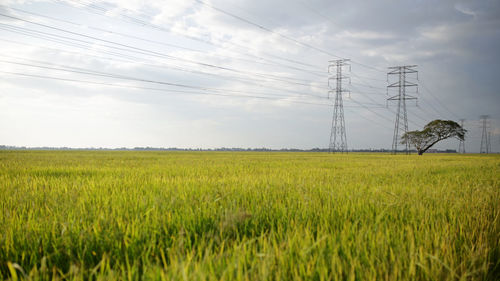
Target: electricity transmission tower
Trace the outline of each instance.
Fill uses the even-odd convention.
[[[489,153],[489,137],[487,132],[489,115],[481,115],[480,117],[482,121],[482,135],[481,140],[480,153]]]
[[[458,149],[458,153],[465,154],[465,141],[460,139],[459,147]],[[461,127],[463,128],[464,127],[464,123],[465,119],[460,119],[461,123]]]
[[[398,88],[398,94],[388,98],[386,102],[393,101],[398,101],[398,104],[396,116],[394,131],[392,147],[392,153],[396,154],[398,150],[398,144],[400,140],[400,133],[403,134],[408,132],[408,123],[406,105],[406,100],[417,100],[417,97],[406,94],[406,88],[411,87],[416,87],[418,92],[418,85],[414,83],[407,80],[407,75],[416,73],[418,81],[418,71],[414,69],[418,66],[414,65],[406,65],[404,66],[399,66],[389,67],[390,70],[387,74],[387,79],[389,82],[389,75],[398,75],[399,78],[397,82],[392,83],[387,86],[387,91],[388,93],[390,88]],[[409,144],[406,140],[404,152],[409,155]]]
[[[488,132],[487,147],[487,153],[490,153],[491,151],[491,141],[490,143],[491,139],[491,131]]]
[[[329,152],[342,152],[340,153],[348,152],[345,125],[343,105],[342,94],[350,91],[343,88],[342,83],[343,79],[351,79],[348,77],[343,75],[343,69],[348,66],[350,72],[350,59],[331,60],[329,63],[328,71],[330,75],[328,79],[328,85],[330,89],[328,93],[328,99],[332,98],[331,94],[335,93],[335,99],[330,139],[329,148]],[[331,85],[331,81],[335,81],[335,86]]]

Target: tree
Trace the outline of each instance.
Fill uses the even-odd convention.
[[[403,135],[401,143],[406,143],[407,141],[417,149],[418,155],[422,155],[426,151],[435,144],[440,141],[451,137],[455,137],[463,141],[465,137],[466,130],[457,123],[453,121],[449,120],[434,120],[427,124],[422,131],[409,131]]]

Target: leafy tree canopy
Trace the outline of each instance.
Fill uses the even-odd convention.
[[[465,137],[466,130],[457,123],[453,121],[449,120],[434,120],[427,124],[422,131],[412,131],[405,133],[402,137],[401,143],[405,143],[407,142],[414,146],[417,150],[419,155],[421,155],[431,147],[435,144],[440,141],[451,137],[455,137],[463,141]]]

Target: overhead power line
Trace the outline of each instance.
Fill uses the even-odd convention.
[[[447,119],[443,112],[443,110],[439,110],[435,104],[427,99],[424,95],[420,95],[419,98],[419,104],[424,104],[425,105],[429,108],[430,108],[435,112],[438,117],[443,119]],[[422,108],[421,107],[420,105],[416,107]]]
[[[247,95],[250,91],[237,90],[218,88],[207,87],[190,85],[186,84],[155,80],[128,76],[98,71],[90,70],[82,68],[71,67],[67,66],[56,66],[38,65],[4,60],[0,60],[0,62],[36,68],[53,70],[58,71],[88,75],[93,76],[111,78],[115,79],[147,83],[157,84],[161,85],[200,90],[216,92],[220,92],[227,93],[225,92]],[[285,98],[296,98],[301,96],[312,97],[322,99],[321,97],[304,94],[297,96],[286,95],[266,93],[253,93],[256,94],[261,94],[280,97]]]
[[[252,21],[220,8],[216,7],[212,4],[199,0],[195,0],[195,1],[212,9],[227,16],[229,16],[265,31],[271,33],[302,46],[311,49],[315,50],[331,57],[341,58],[341,57],[323,49],[319,48],[307,43],[305,43],[294,38],[280,33],[269,28],[265,26]],[[144,26],[153,26],[163,30],[169,32],[169,31],[143,20],[139,20],[128,15],[121,15],[132,20],[132,22],[138,23]],[[96,4],[92,1],[75,1],[81,3],[85,3],[91,8],[96,9],[104,13],[108,10]],[[356,61],[355,64],[362,66],[369,69],[378,71],[383,73],[385,71],[369,65],[361,63]],[[305,65],[301,62],[277,56],[269,55],[269,56],[288,61]],[[237,44],[233,42],[228,42],[232,45],[242,48],[248,49],[248,47]],[[213,42],[202,40],[205,43],[209,44],[214,45]],[[129,9],[125,9],[123,10],[134,11]],[[188,38],[193,39],[190,35]],[[200,40],[197,37],[196,40]]]
[[[183,46],[158,41],[127,34],[121,32],[113,31],[107,29],[80,24],[72,21],[64,20],[20,9],[16,8],[10,7],[12,10],[23,13],[49,19],[53,21],[57,21],[65,23],[98,31],[103,32],[110,34],[133,39],[154,44],[173,48],[180,49],[203,54],[206,54],[206,51]],[[222,58],[226,58],[234,60],[263,65],[270,66],[275,66],[294,70],[304,72],[304,73],[317,75],[323,77],[325,73],[323,73],[318,70],[306,69],[277,63],[265,62],[261,60],[252,60],[243,58],[224,55],[218,54],[218,57]]]
[[[158,43],[162,44],[159,42],[130,35],[112,31],[99,28],[92,27],[87,25],[83,25],[70,21],[57,19],[53,17],[48,17],[35,13],[26,11],[19,9],[15,9],[18,11],[42,17],[50,18],[49,19],[63,22],[75,25],[84,26],[87,28],[103,31],[108,33],[132,38],[140,40],[144,40],[147,42]],[[261,63],[264,65],[271,65],[283,67],[303,72],[309,74],[313,74],[324,78],[324,74],[322,72],[285,65],[284,64],[271,62],[272,63],[265,63],[261,60],[268,61],[267,59],[253,55],[251,56],[258,58],[257,63]],[[99,7],[99,10],[106,11],[106,9],[98,6],[96,3],[91,2],[90,6],[95,7],[93,8]],[[140,20],[141,26],[147,26],[151,25],[148,21]],[[359,75],[353,73],[353,75],[359,77],[359,78],[377,80],[377,79],[363,77]],[[172,47],[186,48],[185,47],[169,44],[165,44]],[[244,59],[239,58],[229,57],[230,58],[238,60],[249,61]],[[155,26],[155,28],[160,28],[161,31],[170,32],[160,27]],[[374,87],[366,83],[358,83],[370,87]],[[284,58],[276,56],[272,56],[277,58],[284,59]],[[301,62],[290,60],[294,62],[301,64]],[[125,15],[128,19],[131,16]],[[311,65],[309,66],[316,67],[318,66]],[[247,52],[245,55],[249,55]],[[254,60],[250,62],[256,62]],[[304,65],[308,65],[310,64],[302,64]],[[84,2],[82,1],[76,1],[79,2]],[[193,50],[196,51],[201,51],[199,50]],[[192,39],[191,37],[188,38]]]
[[[295,96],[266,93],[256,93],[262,96],[252,95],[248,95],[249,91],[243,91],[228,89],[206,87],[189,85],[185,84],[154,80],[134,77],[104,72],[66,66],[59,67],[38,65],[4,60],[0,60],[0,62],[23,66],[60,71],[64,72],[81,74],[93,76],[110,78],[138,82],[157,84],[166,86],[170,86],[190,89],[193,90],[199,90],[220,93],[234,93],[239,96],[259,98],[266,98],[273,99],[272,96],[282,98],[280,99],[289,98],[298,98],[301,96]],[[82,80],[74,79],[58,78],[55,80],[78,82],[82,82]],[[54,77],[43,77],[39,75],[30,74],[31,76],[43,78],[54,79]],[[109,85],[113,86],[114,84],[101,82],[100,85]],[[316,104],[318,103],[304,102],[306,104]],[[138,87],[138,88],[151,89],[153,88]],[[310,95],[302,95],[302,97],[306,96],[311,97]],[[222,96],[234,96],[225,94]],[[22,75],[18,73],[14,75]]]
[[[149,52],[153,54],[152,55],[169,58],[179,59],[172,56],[160,53],[147,50],[142,48],[138,48],[124,44],[118,43],[113,41],[101,39],[96,37],[66,30],[60,28],[38,23],[31,21],[15,17],[10,17],[30,23],[53,29],[75,35],[77,35],[96,40],[105,42],[124,47],[125,48],[119,48],[115,46],[113,48],[121,50],[130,51],[126,48],[130,48],[139,53],[142,54]],[[262,78],[269,78],[283,82],[296,84],[311,87],[319,87],[312,84],[306,84],[298,82],[294,82],[275,77],[273,75],[256,73],[251,73],[249,74],[257,75],[261,77],[265,75],[267,76]],[[222,67],[214,65],[210,65],[210,66],[226,70],[234,71],[240,73],[240,70],[231,69],[226,67]],[[66,37],[61,37],[70,40],[76,40],[80,42],[89,43],[78,39]],[[207,64],[188,60],[188,62],[193,63],[197,63],[202,65],[207,66]],[[47,34],[53,36],[59,36],[61,35]],[[40,33],[40,31],[35,31],[31,31]],[[109,47],[107,44],[103,46]],[[187,61],[186,60],[181,58],[181,60]]]
[[[299,45],[310,49],[315,50],[331,57],[335,57],[340,59],[344,58],[323,49],[301,41],[289,36],[273,30],[264,26],[230,12],[224,10],[204,1],[200,0],[193,0],[221,13],[251,25],[255,26],[260,29],[265,31],[279,36],[290,41],[295,43]],[[381,72],[385,72],[374,67],[358,62],[352,61],[358,65],[363,66],[369,69],[375,70]]]
[[[83,37],[117,46],[111,46],[103,44],[102,46],[123,51],[138,53],[144,55],[176,60],[207,67],[214,68],[235,73],[249,75],[257,76],[261,78],[269,79],[287,83],[311,87],[317,87],[313,85],[289,80],[287,79],[292,79],[265,73],[260,73],[250,72],[223,66],[191,60],[176,56],[166,54],[142,48],[135,47],[130,45],[99,38],[97,37],[75,32],[69,31],[64,29],[43,24],[15,17],[8,16],[6,17],[12,18],[26,22],[62,32]],[[74,38],[38,31],[30,30],[34,32],[45,34],[51,36],[56,36],[65,39],[89,44],[90,42]],[[5,15],[0,13],[0,16],[7,16]],[[19,27],[13,27],[19,29]]]
[[[142,65],[166,68],[198,74],[221,77],[224,78],[230,78],[230,79],[243,81],[261,86],[264,86],[255,82],[271,82],[262,79],[258,80],[254,78],[239,77],[231,76],[210,72],[212,73],[207,72],[191,70],[167,64],[155,62],[157,63],[155,65],[149,64],[140,60],[139,58],[124,54],[115,52],[105,51],[100,50],[102,53],[109,54],[120,58],[124,58],[129,60],[125,62],[132,62],[137,63]],[[37,38],[43,39],[45,40],[83,49],[90,50],[90,47],[84,45],[72,43],[72,42],[52,38],[28,33],[21,32],[18,33]],[[296,85],[300,85],[310,87],[319,88],[321,87],[313,85],[314,82],[310,82],[310,84],[296,82],[285,80],[279,82],[287,83]],[[118,60],[115,58],[111,58],[101,57],[93,55],[86,53],[85,56],[91,56],[109,60]],[[21,44],[26,45],[26,43],[21,43],[6,39],[0,39],[2,41],[13,42],[17,44]],[[11,31],[10,29],[2,27],[2,24],[0,24],[0,29]],[[59,50],[63,52],[74,53],[79,53],[65,50]],[[276,87],[265,86],[272,89]],[[54,50],[54,48],[48,48],[50,49]],[[46,48],[48,47],[40,47],[42,48]]]
[[[178,33],[174,32],[156,24],[152,24],[151,22],[135,18],[129,14],[139,14],[144,12],[123,8],[120,9],[128,12],[128,14],[116,13],[123,18],[119,19],[114,17],[110,17],[107,13],[107,9],[101,7],[94,2],[90,1],[87,2],[83,1],[73,0],[88,8],[95,9],[101,12],[95,12],[87,9],[84,11],[94,14],[116,20],[132,24],[171,34],[184,37],[188,39],[219,48],[225,48],[222,46],[209,40],[202,39],[197,37],[191,36],[185,33]],[[230,41],[225,41],[224,44],[228,44],[249,51],[245,52],[230,50],[230,52],[235,52],[242,55],[256,59],[273,63],[278,63],[270,59],[253,54],[252,51],[256,51],[246,46]],[[283,61],[314,68],[319,69],[317,65],[314,65],[300,61],[264,52],[265,56]],[[74,8],[77,8],[66,3],[68,2],[54,0],[61,4]],[[130,21],[124,21],[123,19],[128,19]]]
[[[220,93],[204,92],[197,92],[182,90],[147,87],[132,85],[117,84],[113,83],[100,82],[84,80],[68,78],[63,78],[52,76],[32,74],[17,72],[4,71],[0,71],[0,73],[25,77],[45,79],[61,81],[81,83],[114,87],[136,89],[156,91],[171,93],[177,93],[195,95],[204,95],[225,97],[238,98],[250,98],[271,100],[280,101],[285,101],[291,103],[308,105],[323,106],[327,106],[331,108],[332,104],[322,103],[317,103],[302,101],[290,100],[286,98],[295,98],[293,97],[288,97],[276,98],[263,96],[251,95],[233,95]],[[361,106],[346,106],[352,108],[363,107]]]
[[[63,66],[56,64],[46,62],[37,60],[31,60],[22,58],[20,59],[42,64],[42,66],[32,64],[15,62],[13,61],[0,60],[1,62],[20,65],[32,67],[49,69],[53,70],[64,71],[72,71],[75,73],[91,75],[95,75],[104,77],[108,77],[120,79],[125,79],[136,80],[142,82],[147,82],[152,80],[146,80],[139,78],[133,78],[122,75],[117,74],[113,74],[97,71],[82,68],[67,66]],[[265,87],[267,88],[296,94],[300,96],[306,96],[315,98],[320,99],[325,99],[319,96],[308,93],[305,93],[293,90],[273,87]],[[238,92],[247,93],[252,93],[250,90],[240,91],[228,89],[222,89],[206,88],[208,89],[220,91]],[[8,57],[18,59],[20,58],[9,56],[3,55],[4,57]],[[191,86],[197,88],[205,88],[207,87]],[[170,85],[173,86],[182,85],[173,83],[176,85]],[[184,85],[185,88],[191,85]],[[255,92],[253,93],[259,94]]]
[[[379,95],[379,93],[367,93],[351,85],[352,90],[353,88],[352,94],[358,94],[358,92],[362,96],[368,99],[373,102],[373,105],[376,105],[386,109],[391,113],[395,115],[398,114],[393,110],[389,107],[385,105],[380,104],[380,102],[373,99],[371,96],[375,95]],[[415,122],[414,120],[408,119],[408,123],[409,123],[417,127],[423,127],[423,125]],[[428,120],[416,114],[413,115],[427,124]]]
[[[128,9],[122,8],[120,9],[130,12],[126,15],[118,13],[125,18],[129,19],[133,19],[132,23],[136,24],[142,27],[150,27],[160,31],[174,34],[169,30],[157,25],[151,23],[142,19],[138,19],[130,16],[131,13],[138,14],[144,13],[142,10],[141,12]],[[92,1],[82,1],[80,0],[75,2],[82,3],[88,7],[96,9],[102,12],[97,14],[101,16],[110,17],[104,13],[109,10],[105,8],[99,6],[96,2]],[[266,55],[274,58],[306,66],[310,66],[316,68],[318,66],[309,64],[299,61],[279,56],[274,55],[267,53]],[[220,48],[220,46],[210,41],[205,40],[184,34],[180,34],[174,33],[190,39],[195,40],[215,46]],[[246,52],[241,54],[262,60],[273,62],[268,59]],[[225,43],[239,47],[245,49],[249,49],[248,46],[243,46],[234,42],[230,41],[225,41]],[[322,76],[323,74],[316,71],[307,70],[303,69],[306,73],[319,75]],[[67,5],[67,3],[59,1],[59,2]],[[383,70],[379,70],[379,72],[384,72]],[[368,65],[363,65],[368,67]],[[357,76],[361,78],[358,74]],[[147,16],[151,17],[150,15]]]
[[[420,82],[420,83],[423,87],[426,92],[431,95],[442,108],[449,112],[452,116],[458,120],[461,119],[455,113],[450,110],[446,104],[441,102],[439,98],[430,91],[424,83]]]
[[[100,82],[84,80],[76,79],[55,77],[53,76],[41,75],[22,73],[18,72],[0,71],[0,73],[28,77],[46,79],[62,81],[69,82],[73,82],[90,84],[107,86],[124,88],[137,89],[156,91],[171,93],[177,93],[197,95],[202,95],[217,96],[226,97],[247,98],[264,99],[268,100],[285,101],[292,103],[304,104],[311,105],[328,106],[332,106],[331,104],[317,103],[307,102],[301,101],[287,100],[283,97],[284,98],[276,98],[263,96],[249,95],[233,95],[220,93],[204,92],[197,92],[180,90],[170,89],[165,89],[130,85],[116,84],[112,83]]]
[[[284,91],[291,93],[302,95],[308,95],[319,98],[321,97],[313,94],[306,93],[291,89],[287,88],[279,88],[274,86],[264,85],[258,83],[251,79],[242,78],[238,77],[205,72],[186,69],[178,67],[160,64],[152,64],[129,59],[129,56],[125,57],[127,59],[120,59],[98,56],[92,55],[87,53],[75,52],[53,48],[36,46],[40,48],[45,48],[51,50],[55,50],[63,52],[71,53],[93,57],[100,59],[116,61],[127,63],[137,63],[144,66],[150,67],[171,69],[181,71],[202,75],[219,77],[231,79],[231,81],[240,81],[260,87],[273,90]],[[0,41],[10,42],[12,43],[26,45],[25,43],[16,42],[12,40],[0,39]],[[41,61],[33,60],[27,60],[34,62],[39,63],[43,63],[52,65],[57,66],[56,64],[49,63]],[[26,60],[27,59],[4,55],[4,57]]]
[[[47,66],[24,63],[4,60],[0,60],[0,62],[18,65],[51,70],[73,73],[95,76],[124,80],[134,81],[138,82],[158,84],[168,86],[178,87],[185,88],[203,90],[207,90],[219,92],[247,93],[250,91],[243,91],[237,90],[216,88],[197,86],[179,83],[163,81],[134,77],[122,75],[79,68],[65,66],[63,67]],[[303,94],[303,96],[314,97],[321,98],[317,96],[312,96],[307,94]],[[286,97],[290,97],[288,94]]]

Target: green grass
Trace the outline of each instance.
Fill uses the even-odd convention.
[[[207,152],[106,152],[84,151],[0,151],[0,279],[69,280],[305,280],[498,280],[500,273],[500,157],[496,155],[415,155],[295,153]]]

